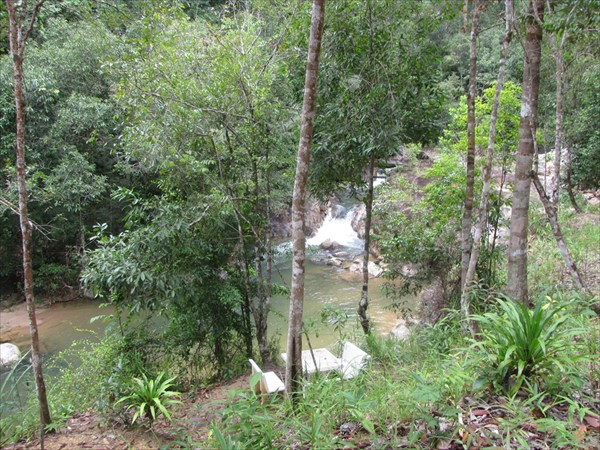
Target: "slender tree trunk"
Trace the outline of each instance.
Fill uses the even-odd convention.
[[[508,254],[508,271],[507,292],[513,299],[526,303],[528,299],[527,260],[528,236],[528,220],[532,167],[534,155],[534,146],[532,128],[536,123],[540,74],[542,30],[541,24],[543,20],[544,6],[544,0],[529,0],[524,52],[523,88],[521,106],[521,115],[519,133],[519,141],[515,169],[509,245]]]
[[[571,161],[572,155],[570,145],[567,148],[567,158],[566,165],[567,163],[566,172],[566,184],[567,190],[571,204],[574,209],[577,213],[581,213],[581,209],[577,203],[573,190],[572,180],[571,175]]]
[[[493,264],[494,260],[493,256],[496,248],[499,222],[500,218],[500,214],[499,213],[492,224],[493,232],[492,239],[489,252],[490,256],[490,261],[487,272],[489,277],[493,272],[494,268]],[[498,198],[496,203],[496,207],[499,212],[502,204],[503,196],[503,191],[506,179],[506,167],[503,161],[502,168],[502,173],[500,183],[498,190]]]
[[[500,101],[500,95],[503,88],[506,58],[512,35],[513,0],[505,0],[505,33],[500,53],[499,67],[491,115],[486,164],[484,168],[484,182],[479,211],[479,219],[474,233],[472,248],[464,285],[461,295],[461,307],[465,321],[463,321],[473,337],[475,334],[475,324],[470,321],[470,295],[478,259],[481,239],[487,222],[487,210],[489,194],[491,187],[491,177],[496,136],[496,126]]]
[[[477,93],[477,85],[476,81],[477,69],[477,42],[480,8],[479,0],[475,4],[472,13],[472,19],[470,37],[470,69],[469,86],[467,98],[467,118],[468,122],[467,127],[467,145],[466,168],[466,185],[465,202],[463,211],[461,239],[462,243],[461,280],[461,288],[464,288],[470,257],[472,240],[471,231],[473,223],[474,189],[475,175],[475,100]]]
[[[249,358],[253,356],[253,344],[252,327],[250,321],[250,315],[252,314],[256,321],[255,309],[252,302],[253,294],[250,283],[250,272],[248,263],[249,259],[246,250],[245,238],[242,225],[242,219],[237,202],[227,182],[219,153],[213,139],[211,139],[211,142],[217,163],[218,171],[226,193],[231,203],[237,227],[238,241],[241,263],[241,272],[245,291],[244,296],[243,314],[244,318],[246,351]],[[226,130],[226,139],[231,150],[231,145]]]
[[[255,261],[256,279],[256,291],[258,303],[256,307],[257,312],[255,321],[257,338],[262,361],[266,363],[271,361],[268,343],[267,329],[268,305],[266,305],[262,260],[262,255],[264,251],[264,247],[262,237],[263,226],[258,226],[255,233],[255,253],[254,257]],[[252,168],[254,188],[254,213],[256,217],[260,217],[264,214],[261,209],[258,168],[257,160],[251,155],[253,159],[252,164]]]
[[[311,25],[301,121],[300,136],[292,203],[292,239],[293,245],[292,278],[287,347],[286,378],[286,394],[291,395],[297,393],[302,373],[302,365],[301,361],[302,345],[301,334],[303,318],[305,242],[305,211],[307,187],[313,132],[313,122],[316,106],[317,83],[321,43],[323,31],[325,7],[325,0],[313,0]]]
[[[551,202],[544,189],[537,173],[532,172],[532,178],[540,199],[543,205],[550,223],[552,231],[568,270],[575,284],[578,289],[587,291],[587,288],[580,275],[576,265],[572,257],[571,256],[560,227],[557,215],[557,206]]]
[[[565,71],[565,63],[563,55],[563,51],[568,31],[564,30],[560,45],[554,44],[554,51],[556,63],[556,70],[555,74],[556,84],[556,104],[555,143],[553,167],[553,181],[550,198],[551,202],[558,210],[559,204],[560,174],[562,148],[563,126],[563,119],[564,115],[563,111],[564,97],[563,93],[565,81],[564,77]]]
[[[269,160],[269,150],[267,147],[265,160],[266,166],[266,199],[265,204],[266,210],[265,214],[267,220],[265,232],[266,260],[266,276],[264,288],[264,307],[268,316],[270,309],[270,305],[272,290],[272,279],[273,257],[272,249],[271,228],[271,187],[270,180],[271,172]],[[265,321],[267,320],[267,316],[265,316]]]
[[[33,289],[32,252],[32,225],[28,217],[25,152],[25,121],[26,107],[23,95],[23,65],[25,44],[43,2],[37,3],[27,29],[23,29],[26,11],[26,5],[10,0],[6,0],[9,22],[9,41],[13,64],[14,92],[16,111],[16,168],[18,192],[18,205],[22,238],[22,250],[24,281],[24,291],[27,307],[29,320],[31,344],[31,357],[36,385],[42,428],[51,423],[51,418],[47,399],[45,383],[43,377]]]
[[[358,310],[359,319],[362,327],[365,334],[370,334],[371,329],[369,320],[367,316],[368,300],[369,273],[368,269],[370,250],[370,233],[371,227],[374,184],[375,168],[375,153],[371,151],[368,173],[368,189],[365,201],[366,210],[365,227],[362,274],[363,280],[361,295]]]

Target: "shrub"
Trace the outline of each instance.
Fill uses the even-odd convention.
[[[171,422],[171,417],[166,407],[181,403],[176,397],[182,396],[179,392],[169,390],[173,385],[174,377],[167,379],[162,379],[165,376],[164,371],[154,379],[149,379],[144,373],[141,378],[134,378],[130,394],[119,399],[116,404],[125,403],[127,406],[127,410],[134,408],[135,412],[131,423],[135,423],[137,419],[148,418],[150,425],[162,414]]]
[[[483,315],[474,315],[473,319],[481,325],[482,341],[473,343],[473,347],[481,350],[487,363],[486,373],[483,379],[491,382],[497,387],[502,387],[507,393],[514,394],[519,390],[525,380],[534,381],[539,377],[544,377],[555,372],[565,372],[565,363],[573,362],[568,353],[569,342],[567,338],[575,332],[574,330],[567,332],[561,327],[568,317],[559,314],[565,306],[556,306],[549,302],[545,304],[539,301],[533,310],[528,309],[525,305],[511,301],[498,299],[498,303],[502,313],[491,312]]]

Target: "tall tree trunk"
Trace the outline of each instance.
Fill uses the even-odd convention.
[[[578,289],[588,291],[580,275],[574,260],[571,256],[560,227],[557,215],[557,206],[551,202],[550,198],[547,195],[537,173],[532,172],[532,179],[544,208],[551,226],[552,231],[568,270],[575,284]]]
[[[264,284],[262,260],[262,255],[264,251],[264,246],[262,236],[264,229],[263,225],[258,225],[254,233],[255,235],[255,250],[256,290],[258,303],[256,307],[257,312],[255,321],[257,338],[262,361],[265,362],[270,362],[271,358],[269,350],[267,331],[268,326],[267,321],[269,307],[266,303]],[[254,188],[254,213],[256,217],[260,217],[265,214],[261,207],[259,183],[258,166],[256,158],[251,155],[252,159],[252,168]]]
[[[512,35],[513,0],[505,0],[505,33],[500,53],[499,67],[490,121],[486,164],[484,170],[484,182],[479,211],[479,219],[474,233],[472,248],[464,285],[461,295],[461,307],[465,321],[464,323],[474,337],[475,331],[475,325],[469,320],[470,312],[470,295],[478,259],[481,239],[487,222],[487,210],[489,194],[491,187],[491,176],[496,136],[496,126],[500,101],[500,95],[503,88],[506,58]]]
[[[365,201],[366,212],[365,225],[362,274],[363,280],[361,295],[358,310],[359,319],[362,327],[365,334],[370,334],[370,322],[367,316],[368,298],[369,273],[368,269],[370,250],[370,233],[371,227],[374,183],[375,169],[375,153],[371,151],[368,173],[368,186],[367,195]]]
[[[496,248],[498,237],[498,230],[500,219],[500,214],[497,214],[492,224],[493,231],[491,243],[489,249],[490,258],[487,270],[487,275],[491,277],[491,275],[495,269],[493,256]],[[496,203],[496,209],[500,211],[503,199],[503,191],[506,180],[506,173],[507,175],[506,166],[503,160],[502,167],[502,173],[499,187],[498,188],[498,197]]]
[[[265,158],[266,170],[266,186],[265,215],[267,220],[265,232],[266,260],[266,276],[264,288],[264,307],[269,314],[272,291],[272,279],[273,255],[271,233],[271,185],[270,183],[271,171],[269,159],[269,150],[267,146]],[[265,316],[265,321],[268,319]]]
[[[466,185],[465,202],[463,211],[461,239],[462,243],[461,274],[461,288],[465,287],[464,286],[470,258],[472,238],[471,233],[473,221],[474,188],[475,176],[475,100],[477,93],[476,75],[477,73],[477,42],[480,8],[480,2],[477,0],[472,11],[472,19],[470,37],[470,66],[469,86],[467,98],[467,145],[466,168]]]
[[[317,84],[321,43],[323,31],[325,0],[314,0],[313,4],[307,64],[306,71],[299,143],[292,203],[292,240],[293,244],[292,277],[287,346],[286,379],[286,394],[291,395],[297,393],[302,374],[302,365],[301,361],[302,345],[301,335],[304,293],[305,230],[305,211],[307,187],[313,132],[313,122],[316,106]]]
[[[564,115],[563,111],[564,97],[563,93],[565,82],[564,76],[565,72],[565,63],[563,55],[563,51],[567,36],[567,30],[565,29],[559,46],[553,38],[553,47],[556,64],[555,78],[556,80],[556,103],[555,136],[555,143],[553,167],[553,182],[551,191],[550,200],[554,206],[558,209],[559,202],[560,174],[562,148],[563,126],[563,119]]]
[[[560,173],[562,148],[563,128],[563,120],[564,116],[563,112],[565,85],[565,70],[564,49],[568,34],[566,27],[559,42],[558,42],[556,33],[552,35],[550,41],[556,64],[555,74],[556,86],[555,143],[553,167],[553,184],[552,184],[549,198],[558,211],[559,205]],[[548,12],[552,12],[552,4],[550,0],[546,0],[546,5]],[[568,16],[569,19],[577,8],[573,6]]]
[[[250,313],[254,317],[256,325],[257,318],[255,309],[253,305],[253,294],[250,283],[249,259],[246,250],[246,241],[242,225],[242,218],[237,201],[227,181],[219,152],[213,139],[210,139],[217,163],[218,171],[226,193],[231,203],[237,227],[238,241],[241,263],[241,271],[245,293],[244,295],[243,314],[245,330],[245,340],[247,356],[252,358],[253,354],[253,344],[252,327],[250,321]],[[231,150],[231,145],[227,130],[225,133],[229,149]]]
[[[51,423],[51,418],[47,399],[45,383],[43,377],[33,289],[32,254],[32,224],[28,217],[25,152],[25,121],[26,107],[23,95],[23,64],[26,41],[31,31],[43,2],[37,4],[25,30],[24,25],[26,13],[26,3],[16,3],[11,0],[6,0],[9,22],[9,41],[13,64],[14,92],[16,111],[16,168],[18,192],[18,206],[22,239],[22,250],[24,281],[24,291],[27,307],[29,320],[31,344],[31,357],[36,385],[42,428]]]
[[[508,254],[508,270],[507,291],[510,297],[524,303],[528,301],[527,256],[528,240],[528,221],[532,166],[534,154],[534,145],[532,129],[536,123],[539,87],[541,54],[542,26],[544,7],[544,0],[529,0],[528,15],[526,22],[526,36],[524,46],[524,64],[519,141],[515,169],[509,245]]]
[[[566,184],[567,190],[571,204],[574,209],[577,213],[583,212],[577,203],[573,190],[572,180],[571,175],[572,177],[571,163],[572,155],[570,146],[567,147],[566,176]]]

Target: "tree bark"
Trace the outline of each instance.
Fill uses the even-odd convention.
[[[490,121],[486,164],[484,168],[484,183],[481,198],[479,212],[479,219],[474,234],[472,248],[464,285],[461,295],[461,308],[463,313],[465,326],[474,337],[475,331],[475,324],[470,321],[470,295],[478,259],[481,239],[487,222],[487,211],[489,194],[491,187],[491,176],[496,136],[496,126],[500,101],[500,97],[503,87],[506,62],[506,58],[512,35],[513,5],[513,0],[505,0],[505,32],[500,53],[499,67]]]
[[[529,0],[528,15],[526,22],[526,36],[524,46],[524,63],[519,140],[515,169],[509,245],[508,252],[508,272],[507,291],[510,297],[524,303],[528,301],[527,256],[528,240],[528,219],[532,168],[534,153],[534,145],[532,129],[536,125],[540,72],[542,31],[541,25],[543,20],[544,6],[544,0]]]
[[[210,139],[217,163],[218,171],[226,193],[231,203],[237,227],[239,251],[241,262],[241,268],[240,269],[243,281],[245,291],[244,296],[243,315],[244,319],[246,352],[248,357],[253,357],[253,344],[252,327],[250,321],[250,313],[254,317],[255,325],[257,324],[257,313],[252,300],[253,294],[250,283],[249,259],[246,250],[246,241],[242,225],[242,218],[236,197],[233,193],[231,188],[227,182],[223,166],[219,152],[213,139]],[[230,150],[232,149],[227,130],[225,132],[227,142]],[[260,343],[260,339],[257,335],[257,339]],[[258,336],[258,325],[256,327]]]
[[[314,0],[313,4],[307,64],[306,71],[299,143],[292,203],[292,240],[293,244],[292,277],[287,346],[286,379],[285,378],[286,393],[296,398],[302,374],[302,365],[301,361],[302,345],[301,335],[304,293],[305,227],[305,211],[307,187],[313,132],[313,120],[315,115],[317,86],[320,53],[323,30],[325,0]]]
[[[375,153],[371,152],[368,173],[368,186],[367,195],[365,201],[366,216],[365,221],[365,227],[362,274],[363,281],[360,300],[358,310],[359,319],[364,333],[368,335],[371,330],[370,322],[367,316],[368,300],[369,273],[368,268],[370,252],[370,235],[372,216],[372,212],[375,169]]]
[[[23,64],[26,41],[30,33],[43,2],[37,4],[29,21],[28,26],[24,27],[27,6],[25,2],[18,4],[11,0],[6,0],[6,4],[9,21],[9,42],[13,65],[14,89],[14,97],[16,109],[16,169],[18,192],[18,206],[22,239],[22,250],[24,281],[24,291],[28,312],[31,343],[31,357],[40,411],[40,417],[42,429],[51,422],[45,384],[43,376],[33,289],[32,252],[32,225],[28,216],[25,151],[25,133],[26,107],[23,95]]]
[[[472,19],[470,37],[470,67],[469,86],[467,98],[467,145],[466,168],[466,187],[465,200],[463,212],[461,237],[462,245],[461,274],[461,288],[465,287],[464,286],[470,258],[472,242],[472,238],[471,234],[473,222],[474,189],[475,175],[475,99],[477,95],[477,86],[476,82],[477,68],[477,41],[480,10],[480,3],[479,0],[475,3],[472,13]]]
[[[556,70],[555,74],[556,84],[556,106],[555,143],[553,167],[553,182],[551,191],[550,200],[554,206],[558,209],[559,202],[560,174],[562,146],[563,126],[563,100],[564,78],[565,67],[563,55],[563,49],[567,34],[565,29],[560,46],[555,46],[555,50]]]
[[[266,172],[266,178],[265,182],[266,186],[265,215],[267,219],[265,233],[266,259],[266,278],[264,288],[264,307],[266,311],[265,322],[270,311],[270,306],[272,291],[273,254],[271,232],[271,183],[270,185],[271,169],[269,159],[269,150],[267,147],[265,156]],[[267,347],[268,345],[268,335],[267,337]],[[270,358],[270,352],[268,356]]]
[[[537,173],[532,172],[532,179],[544,208],[551,226],[552,231],[568,270],[575,284],[578,289],[587,291],[587,288],[580,275],[574,260],[571,256],[560,227],[557,215],[557,207],[547,195]]]
[[[263,275],[262,256],[264,249],[262,234],[264,227],[260,225],[256,228],[254,245],[255,251],[254,257],[255,261],[256,279],[256,290],[258,303],[256,307],[257,311],[255,321],[257,338],[262,361],[266,363],[271,361],[268,343],[267,329],[268,327],[267,321],[269,309],[266,299]],[[257,218],[264,214],[261,207],[258,170],[258,165],[255,157],[250,155],[253,159],[252,166],[254,189],[254,212]]]
[[[563,133],[563,121],[564,115],[563,111],[565,86],[565,62],[563,53],[568,34],[567,28],[564,28],[560,43],[557,43],[556,34],[552,35],[550,41],[556,64],[555,74],[556,86],[556,103],[555,126],[555,143],[553,167],[553,181],[549,198],[558,211],[559,205],[560,175]],[[548,12],[552,12],[552,4],[550,0],[546,0],[546,4]],[[573,6],[568,16],[569,18],[574,13],[575,7]]]
[[[566,176],[566,184],[567,190],[571,204],[574,209],[577,213],[583,212],[577,203],[573,190],[571,175],[571,147],[569,146],[567,147]]]

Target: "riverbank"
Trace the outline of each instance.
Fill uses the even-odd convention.
[[[121,418],[106,418],[94,411],[78,412],[64,422],[55,433],[46,435],[44,439],[44,447],[48,450],[81,449],[103,449],[126,450],[130,449],[145,450],[163,448],[185,448],[185,444],[206,442],[210,431],[210,425],[216,413],[233,400],[229,397],[231,392],[248,389],[249,376],[241,376],[207,389],[199,389],[186,393],[182,398],[182,404],[173,410],[173,422],[158,420],[154,423],[151,430],[138,426],[132,426]],[[40,449],[39,439],[28,441],[2,447],[7,450]]]
[[[99,310],[100,301],[79,296],[66,295],[64,296],[38,296],[39,303],[36,304],[36,317],[39,334],[44,338],[40,340],[42,353],[53,353],[69,347],[74,340],[83,337],[87,334],[85,330],[96,332],[101,331],[105,326],[100,323],[90,323],[90,318],[102,314],[110,313],[113,309]],[[12,297],[9,301],[5,300],[0,308],[0,342],[9,342],[18,346],[22,352],[29,347],[29,320],[26,303],[15,303]]]

